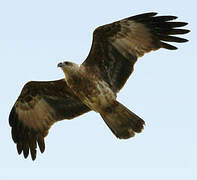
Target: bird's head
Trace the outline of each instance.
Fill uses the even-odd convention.
[[[79,65],[75,63],[67,61],[62,62],[58,63],[57,67],[60,67],[63,71],[67,71],[74,70],[79,68]]]
[[[66,61],[58,63],[57,67],[60,67],[63,71],[65,75],[74,73],[74,72],[78,71],[79,67],[79,65],[72,62]]]

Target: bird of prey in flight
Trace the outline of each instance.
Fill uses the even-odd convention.
[[[23,152],[24,157],[27,158],[30,152],[33,161],[36,157],[37,145],[43,154],[45,147],[44,138],[46,137],[51,126],[56,122],[66,119],[71,119],[88,112],[92,110],[99,113],[109,128],[115,136],[121,139],[127,139],[141,132],[145,123],[142,119],[116,100],[117,94],[124,85],[132,72],[137,59],[150,51],[162,48],[173,50],[178,49],[167,42],[173,42],[182,43],[188,40],[173,35],[186,34],[190,30],[179,28],[187,25],[187,23],[174,21],[177,17],[173,16],[157,16],[157,13],[151,12],[130,17],[96,28],[93,34],[93,40],[90,52],[84,62],[80,65],[67,61],[57,64],[64,72],[65,78],[54,81],[31,81],[25,84],[20,95],[14,105],[9,116],[9,123],[11,127],[11,132],[13,140],[16,144],[19,155]]]

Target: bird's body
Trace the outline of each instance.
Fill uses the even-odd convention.
[[[97,73],[87,73],[86,67],[82,65],[80,67],[73,63],[69,62],[65,62],[60,64],[57,66],[61,67],[65,75],[65,80],[68,86],[79,99],[88,107],[96,112],[98,112],[114,134],[121,139],[127,139],[130,137],[134,136],[135,132],[139,132],[143,129],[144,121],[139,117],[132,112],[117,101],[116,100],[116,93],[112,91],[112,90],[107,83],[97,76]]]
[[[114,93],[106,82],[97,76],[95,72],[93,72],[89,71],[89,74],[87,68],[83,66],[84,65],[79,66],[74,63],[69,62],[69,65],[67,65],[63,68],[62,68],[65,75],[65,80],[69,88],[72,89],[74,94],[87,106],[91,109],[97,112],[101,112],[103,108],[110,106],[110,105],[116,98],[116,94]],[[70,65],[71,66],[73,67],[71,69]]]
[[[54,81],[38,82],[35,81],[29,82],[24,86],[20,95],[14,105],[10,113],[9,122],[12,129],[12,137],[17,146],[18,153],[21,154],[23,152],[25,159],[30,153],[33,160],[36,158],[37,144],[43,153],[45,149],[44,139],[50,128],[55,122],[66,119],[72,119],[76,117],[92,110],[99,113],[103,119],[115,136],[121,139],[127,139],[142,131],[145,123],[142,119],[116,100],[117,93],[120,91],[133,71],[137,59],[150,51],[162,48],[173,50],[178,48],[165,42],[176,42],[180,43],[187,42],[187,40],[173,35],[186,34],[190,30],[178,28],[188,24],[184,22],[172,22],[178,17],[172,16],[156,16],[157,13],[146,13],[126,18],[119,21],[96,28],[93,34],[93,40],[91,49],[88,56],[80,66],[74,63],[66,61],[57,65],[62,68],[65,75],[64,79]]]

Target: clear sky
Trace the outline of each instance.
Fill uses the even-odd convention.
[[[197,179],[197,100],[197,89],[196,80],[197,74],[196,45],[197,35],[196,6],[193,0],[182,1],[174,0],[157,1],[153,0],[124,0],[120,1],[110,0],[101,0],[97,1],[89,0],[77,1],[55,0],[57,1],[41,0],[28,1],[24,0],[9,0],[0,2],[0,79],[1,83],[0,104],[1,109],[0,114],[1,119],[0,124],[1,153],[0,164],[0,179],[4,180],[11,179],[31,180],[40,179],[68,179],[72,180],[85,179],[114,179],[134,179],[167,180],[176,179],[183,180],[188,179],[193,180]],[[92,112],[86,114],[71,121],[61,121],[52,127],[46,139],[46,149],[44,154],[37,153],[37,159],[33,162],[30,158],[26,159],[17,155],[16,147],[11,138],[10,129],[8,122],[9,113],[24,84],[31,80],[55,80],[63,77],[62,71],[57,67],[57,63],[66,59],[80,64],[87,57],[91,44],[93,30],[97,27],[130,16],[154,10],[162,15],[173,15],[178,16],[180,21],[189,21],[188,29],[193,31],[184,37],[190,39],[189,43],[177,44],[178,50],[174,51],[161,50],[150,53],[139,59],[135,66],[135,70],[125,86],[118,96],[118,100],[145,120],[146,126],[143,132],[128,140],[122,140],[116,139],[98,114]]]

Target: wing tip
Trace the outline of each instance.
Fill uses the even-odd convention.
[[[136,20],[137,21],[145,18],[149,18],[157,15],[159,13],[155,12],[147,12],[149,13],[144,13],[129,17],[128,19],[131,20]]]
[[[26,127],[18,120],[18,116],[16,112],[15,105],[11,110],[9,117],[9,125],[11,126],[11,130],[12,138],[14,142],[16,145],[17,152],[20,156],[23,152],[24,159],[25,158],[26,160],[29,155],[31,152],[31,157],[33,161],[36,159],[36,153],[37,155],[36,146],[36,138],[38,131],[36,134],[33,130]],[[38,142],[40,149],[41,153],[43,153],[45,149],[44,139],[41,140],[43,141],[39,140]],[[19,132],[20,130],[20,134]]]
[[[167,43],[161,42],[161,47],[165,49],[172,50],[176,50],[179,49],[175,46],[171,45]]]
[[[42,154],[45,150],[45,144],[44,137],[40,135],[38,135],[38,139],[37,140],[40,151]]]
[[[37,153],[36,149],[32,149],[30,150],[31,154],[31,157],[33,161],[36,159],[36,155]]]
[[[174,20],[178,18],[177,16],[170,15],[168,16],[172,19],[170,20]]]
[[[19,143],[17,143],[17,151],[19,155],[21,154],[23,149],[22,150],[22,145]]]
[[[184,26],[188,25],[188,22],[181,22],[183,25]]]
[[[23,154],[25,159],[28,157],[29,153],[29,147],[27,143],[24,143],[23,146]]]

